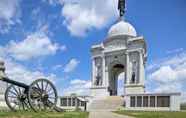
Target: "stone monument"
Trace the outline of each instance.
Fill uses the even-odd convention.
[[[145,66],[147,59],[147,51],[145,39],[141,36],[138,36],[134,27],[129,23],[125,20],[123,18],[125,11],[125,0],[119,0],[118,4],[118,8],[120,16],[118,22],[109,29],[108,34],[105,40],[101,43],[97,45],[93,45],[91,48],[92,60],[92,80],[91,93],[92,99],[90,103],[90,110],[109,110],[113,111],[118,109],[116,108],[123,106],[123,103],[125,103],[125,110],[151,110],[156,111],[154,110],[167,111],[180,111],[180,97],[181,93],[145,93],[145,86],[144,82],[145,78]],[[123,92],[124,97],[117,96],[118,76],[123,72],[125,73],[123,78],[125,79],[123,84],[124,86],[124,94]],[[166,78],[161,77],[165,80]]]
[[[125,93],[122,94],[128,94],[143,93],[145,92],[144,87],[144,69],[147,57],[146,43],[143,37],[142,36],[138,36],[134,27],[129,23],[122,18],[125,12],[125,1],[123,0],[119,0],[118,7],[120,15],[119,19],[116,24],[113,25],[108,32],[108,34],[105,40],[101,43],[97,45],[93,45],[91,48],[92,60],[92,83],[91,92],[92,96],[97,97],[116,96],[117,94],[117,81],[118,75],[122,72],[126,73],[125,74],[125,80],[123,84],[124,84],[124,88]]]

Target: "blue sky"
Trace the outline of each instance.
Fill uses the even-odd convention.
[[[73,92],[77,92],[79,94],[88,94],[87,89],[90,85],[91,69],[91,60],[90,49],[91,45],[102,42],[107,36],[108,29],[118,20],[117,4],[117,0],[44,0],[0,0],[0,58],[6,62],[7,74],[14,79],[28,83],[29,83],[38,77],[49,77],[56,85],[60,95],[62,95]],[[152,92],[163,92],[169,90],[175,92],[180,91],[185,95],[186,74],[186,13],[186,0],[127,0],[127,12],[125,16],[126,21],[131,23],[136,29],[138,36],[144,36],[148,46],[148,62],[146,66],[146,79],[147,91]]]

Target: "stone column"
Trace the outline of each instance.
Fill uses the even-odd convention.
[[[105,80],[105,86],[108,87],[109,85],[109,77],[108,66],[106,64],[106,58],[107,58],[105,54],[104,56],[104,65],[105,63],[104,71],[105,75],[104,73],[105,78],[104,76]]]
[[[73,97],[71,96],[70,100],[71,98],[71,106],[73,106]]]
[[[150,107],[150,96],[148,96],[148,107]]]
[[[143,100],[144,96],[142,96],[141,108],[142,106],[143,108]]]
[[[137,107],[137,96],[135,96],[135,107]]]
[[[78,110],[79,106],[78,102],[78,98],[76,96],[75,99],[75,110]]]
[[[130,77],[129,72],[129,55],[127,51],[125,54],[126,61],[125,59],[125,66],[126,64],[125,71],[125,76],[126,82],[124,83],[129,84],[130,84],[130,79],[129,75]]]
[[[68,97],[66,97],[67,99],[67,108],[69,106],[68,103]]]
[[[105,68],[105,56],[103,54],[102,59],[102,86],[106,86],[106,82],[105,73],[106,73]]]
[[[105,86],[108,87],[109,85],[109,78],[108,67],[105,67]]]
[[[157,107],[157,96],[155,96],[155,107]]]
[[[95,81],[95,58],[92,58],[92,87],[96,85],[94,85]]]
[[[140,50],[139,53],[139,84],[145,85],[144,84],[144,77],[145,79],[144,72],[144,66],[143,57],[142,50]]]

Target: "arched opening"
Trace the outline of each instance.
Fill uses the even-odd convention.
[[[111,66],[109,74],[109,92],[110,96],[113,96],[124,95],[124,84],[125,78],[124,80],[125,76],[125,68],[123,64],[113,64],[115,65]]]
[[[125,92],[124,89],[125,76],[125,72],[121,72],[118,76],[118,81],[117,85],[118,83],[117,90],[117,95],[119,96],[123,96]]]

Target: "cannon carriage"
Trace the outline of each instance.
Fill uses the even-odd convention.
[[[9,85],[5,92],[5,100],[7,105],[12,111],[23,110],[29,110],[31,109],[35,111],[39,111],[54,110],[58,108],[56,108],[57,100],[57,91],[55,87],[49,80],[45,79],[38,79],[33,82],[29,85],[16,81],[13,80],[7,77],[7,76],[5,73],[5,69],[4,62],[0,61],[0,80],[5,82],[9,84]]]

